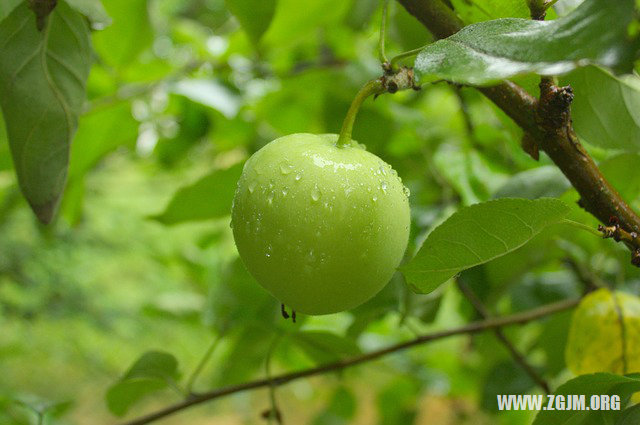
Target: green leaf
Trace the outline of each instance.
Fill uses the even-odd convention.
[[[276,10],[276,0],[225,0],[227,7],[240,23],[242,27],[254,44],[258,44],[262,36],[269,26]]]
[[[153,40],[153,33],[149,17],[147,0],[110,0],[105,3],[107,12],[113,19],[113,24],[104,30],[94,34],[93,38],[96,51],[101,59],[108,64],[116,67],[120,71],[135,61],[141,52],[148,48]]]
[[[216,170],[200,179],[193,184],[182,188],[176,193],[163,213],[153,218],[167,225],[190,221],[204,220],[221,217],[230,214],[232,201],[235,193],[236,184],[242,172],[242,164],[237,164],[225,170]]]
[[[640,164],[640,154],[632,153],[623,153],[602,161],[599,165],[600,169],[607,179],[627,202],[637,201],[640,196],[640,167],[637,166]]]
[[[529,199],[536,199],[546,197],[559,197],[570,188],[570,184],[566,178],[558,168],[554,166],[544,166],[524,171],[516,174],[497,190],[493,197],[498,198],[519,197]]]
[[[579,374],[598,372],[625,373],[640,372],[640,299],[634,295],[618,292],[613,293],[606,288],[587,294],[573,314],[565,355],[567,365],[572,372]],[[620,325],[620,314],[623,318],[624,327]]]
[[[102,29],[110,25],[112,21],[105,9],[101,1],[102,0],[66,0],[67,3],[73,8],[87,17],[90,21],[93,29],[98,30]]]
[[[636,404],[636,405],[625,410],[622,413],[615,423],[615,425],[636,425],[640,423],[640,404]]]
[[[629,397],[632,393],[640,391],[640,378],[637,376],[624,376],[605,373],[597,373],[595,374],[583,375],[573,379],[560,386],[554,393],[556,395],[585,395],[585,406],[589,406],[589,400],[591,395],[619,395],[621,401]],[[564,410],[542,410],[537,415],[533,423],[535,425],[559,425],[570,424],[574,425],[598,423],[603,423],[605,412],[596,411]],[[599,416],[598,420],[594,420],[596,416]]]
[[[343,337],[334,333],[323,331],[301,331],[291,335],[293,340],[311,359],[320,364],[326,363],[359,354],[360,350],[356,343],[351,339]]]
[[[618,78],[609,72],[601,68],[591,66],[574,71],[566,77],[565,81],[571,85],[575,94],[575,98],[571,108],[574,127],[578,135],[590,144],[609,149],[640,150],[640,78],[636,75],[627,75]]]
[[[626,39],[626,27],[633,15],[633,0],[588,0],[567,16],[551,21],[534,21],[522,19],[502,19],[474,24],[464,28],[447,39],[440,40],[424,48],[415,60],[415,67],[418,76],[424,79],[428,77],[440,78],[460,83],[477,85],[488,84],[521,74],[532,73],[551,75],[566,73],[580,66],[595,64],[613,67],[630,62],[635,48]]]
[[[108,407],[110,411],[116,415],[121,416],[125,414],[131,406],[147,395],[154,392],[164,389],[176,380],[178,375],[177,370],[178,363],[174,356],[165,352],[151,351],[142,355],[119,381],[109,388],[106,397]]]
[[[530,18],[530,12],[525,0],[452,0],[453,8],[466,24],[502,18]]]
[[[4,0],[4,1],[0,3],[0,21],[7,17],[22,1],[23,0]]]
[[[37,30],[32,13],[25,2],[0,24],[0,104],[3,112],[15,168],[22,192],[41,221],[47,223],[53,218],[65,185],[69,156],[69,146],[77,127],[78,118],[85,96],[85,86],[92,60],[92,54],[88,27],[83,17],[61,1],[50,15],[42,32]]]
[[[569,213],[569,209],[561,200],[548,198],[533,200],[505,198],[474,205],[461,209],[432,231],[414,258],[401,269],[410,287],[417,293],[429,293],[461,271],[502,256],[521,247],[546,227],[562,220]]]

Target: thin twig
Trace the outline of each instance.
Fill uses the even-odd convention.
[[[222,334],[216,336],[212,341],[210,345],[205,353],[192,373],[187,381],[185,388],[186,394],[192,394],[193,387],[197,378],[200,374],[206,365],[219,343],[222,339],[223,335]]]
[[[525,357],[511,342],[504,333],[501,328],[494,328],[493,331],[497,338],[507,349],[516,362],[532,379],[537,385],[541,387],[546,394],[550,394],[551,390],[549,385],[537,372],[532,365],[530,365]],[[471,289],[459,279],[456,279],[457,285],[459,289],[483,319],[487,319],[491,318],[491,314],[481,301],[476,296]]]
[[[380,29],[379,42],[379,55],[380,61],[384,64],[389,62],[386,55],[385,50],[386,27],[388,12],[388,6],[389,0],[382,0],[382,13]]]
[[[502,317],[493,318],[471,323],[457,328],[426,334],[405,342],[367,353],[317,367],[280,375],[267,379],[263,379],[226,387],[195,395],[188,399],[125,423],[121,425],[144,425],[199,404],[240,392],[272,386],[280,386],[293,381],[312,376],[329,373],[373,361],[390,354],[437,340],[457,335],[470,334],[515,324],[523,324],[552,314],[570,309],[579,303],[579,299],[569,299],[524,312]]]

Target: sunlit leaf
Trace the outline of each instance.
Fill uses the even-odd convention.
[[[577,375],[598,372],[625,373],[640,372],[640,298],[633,295],[620,292],[613,293],[606,289],[601,289],[590,294],[583,299],[573,315],[566,350],[566,362],[569,369]]]
[[[59,3],[48,18],[47,23],[41,32],[37,30],[34,20],[34,15],[25,2],[0,24],[0,103],[4,116],[15,168],[22,191],[40,220],[46,223],[50,221],[55,213],[66,182],[70,143],[76,131],[78,118],[85,96],[85,86],[92,60],[88,26],[82,16],[63,2]]]
[[[635,49],[627,40],[626,26],[633,17],[633,0],[588,0],[569,15],[550,21],[535,21],[523,19],[502,19],[472,24],[446,39],[440,40],[425,47],[416,59],[415,68],[420,78],[433,77],[463,83],[477,85],[487,84],[525,73],[536,73],[550,75],[566,73],[580,66],[595,64],[613,67],[622,65],[628,69]]]
[[[569,212],[569,208],[560,200],[548,198],[533,200],[505,198],[470,206],[460,210],[431,232],[414,258],[401,269],[407,280],[409,285],[415,292],[428,293],[461,271],[468,268],[484,263],[513,251],[526,243],[546,227],[563,219]]]

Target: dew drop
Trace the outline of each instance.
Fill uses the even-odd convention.
[[[388,186],[388,185],[386,181],[382,181],[380,187],[382,191],[386,194]]]
[[[403,186],[403,191],[405,195],[405,196],[409,197],[411,193],[409,188],[405,186]]]
[[[321,195],[321,192],[317,185],[317,183],[312,190],[311,193],[311,197],[314,202],[316,202],[320,199]]]
[[[290,174],[293,170],[294,166],[290,164],[285,162],[280,165],[280,169],[282,174],[285,175]]]
[[[346,187],[344,190],[345,196],[347,196],[347,197],[353,192],[354,188],[350,187]]]
[[[272,190],[268,195],[267,198],[267,200],[270,206],[273,203],[274,193]]]
[[[256,185],[257,184],[255,180],[251,180],[248,185],[248,189],[249,193],[253,193],[255,189]]]
[[[374,201],[372,202],[377,202],[378,198],[375,194],[372,199]]]
[[[288,187],[285,186],[281,191],[281,192],[284,198],[288,193]]]
[[[302,177],[302,174],[300,173],[296,173],[295,178],[296,181],[300,181]]]
[[[272,254],[272,246],[270,245],[268,245],[267,248],[265,255],[266,258],[270,258]]]
[[[385,176],[387,175],[386,168],[384,165],[381,165],[379,168],[379,173],[377,174],[381,174]]]

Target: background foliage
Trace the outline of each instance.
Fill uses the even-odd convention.
[[[640,274],[630,263],[624,247],[558,223],[565,217],[595,228],[598,222],[576,205],[577,194],[545,155],[537,163],[521,151],[522,131],[477,91],[443,83],[426,84],[420,92],[403,92],[364,103],[352,135],[395,168],[411,191],[412,228],[407,260],[413,256],[433,229],[463,207],[500,198],[558,198],[527,207],[535,231],[507,229],[508,249],[486,247],[482,262],[455,263],[459,270],[425,287],[411,280],[421,257],[406,267],[408,282],[426,294],[414,294],[400,273],[371,301],[352,311],[322,317],[300,317],[295,325],[279,316],[279,304],[253,281],[239,261],[230,232],[228,212],[241,165],[250,154],[278,136],[297,132],[336,133],[353,96],[366,80],[381,75],[376,50],[380,13],[378,0],[307,0],[301,14],[299,1],[157,0],[61,1],[49,24],[59,40],[42,48],[44,68],[35,65],[22,84],[32,91],[14,92],[9,79],[22,53],[19,42],[5,43],[18,21],[24,38],[36,35],[35,20],[25,1],[13,0],[0,4],[0,96],[4,116],[0,126],[0,423],[35,424],[41,411],[49,424],[114,423],[114,415],[136,415],[181,399],[186,392],[239,383],[265,375],[265,359],[272,373],[301,369],[400,342],[424,332],[448,328],[481,318],[455,286],[457,280],[470,288],[493,313],[508,314],[579,296],[594,284],[614,287],[625,293],[627,329],[637,329]],[[322,425],[359,424],[528,424],[536,412],[496,412],[495,394],[540,392],[492,333],[448,338],[347,371],[292,383],[276,393],[286,423]],[[592,64],[560,77],[575,89],[574,119],[576,130],[605,175],[633,207],[640,208],[639,126],[640,84],[635,74],[618,75]],[[564,346],[585,336],[571,324],[571,313],[563,313],[504,332],[554,388],[581,373],[598,372],[599,358],[579,358]],[[61,169],[47,169],[44,177],[24,168],[23,156],[58,147],[44,142],[52,127],[39,127],[38,114],[57,91],[37,85],[48,66],[61,66],[59,86],[72,85],[63,91],[72,94],[51,125],[68,124],[61,134],[73,133],[67,181],[58,215],[48,227],[37,223],[19,189],[16,173],[28,182],[50,180],[51,187],[37,187],[30,201],[41,218],[47,214],[42,202],[58,202]],[[193,409],[165,423],[255,424],[270,405],[267,391],[255,391]],[[398,4],[390,4],[387,50],[393,55],[431,42],[431,35]],[[505,17],[528,18],[525,0],[451,1],[465,24]],[[74,42],[72,23],[90,28],[93,52],[80,49],[77,69],[93,61],[88,77],[72,72],[54,57]],[[43,134],[28,150],[8,153],[13,133],[30,129]],[[597,340],[620,324],[606,316],[587,331]],[[560,0],[547,16],[548,21],[572,12],[580,1]],[[527,73],[513,78],[534,94],[539,78]],[[469,214],[491,227],[492,212],[477,214],[463,209],[457,220]],[[193,383],[191,376],[210,347],[212,356]],[[439,75],[459,81],[478,83],[476,70],[463,77]],[[629,393],[637,390],[637,379],[618,377]],[[76,91],[86,77],[87,102]],[[576,392],[595,383],[584,377],[578,382]],[[512,201],[492,201],[509,213]],[[481,83],[511,75],[485,75]],[[637,350],[638,332],[626,340]],[[541,71],[531,53],[532,71]]]

